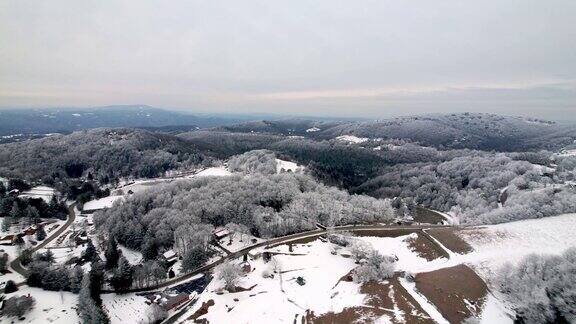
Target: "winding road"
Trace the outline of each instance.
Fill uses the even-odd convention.
[[[74,203],[68,207],[68,218],[66,222],[51,235],[42,242],[30,249],[31,252],[35,252],[43,248],[57,238],[68,229],[69,226],[75,221],[76,215],[74,210],[76,203]],[[16,257],[10,264],[11,269],[24,277],[27,277],[28,270],[22,266],[20,257]],[[24,283],[20,283],[17,285],[21,285]]]

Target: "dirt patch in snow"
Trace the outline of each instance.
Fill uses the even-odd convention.
[[[382,230],[374,229],[369,229],[367,230],[356,230],[355,229],[354,234],[361,237],[367,236],[372,237],[397,237],[407,235],[415,232],[417,230],[415,229],[386,229]]]
[[[465,241],[461,237],[456,234],[461,229],[455,228],[435,228],[426,230],[426,232],[432,236],[441,243],[447,248],[456,253],[462,254],[466,254],[473,251],[473,248]]]
[[[204,319],[200,319],[198,318],[208,313],[209,308],[215,304],[214,300],[212,299],[211,299],[206,302],[203,302],[202,306],[193,314],[189,317],[188,316],[187,320],[191,320],[195,322],[195,323],[199,323],[208,322]]]
[[[443,256],[441,252],[438,251],[438,247],[431,243],[429,239],[420,234],[416,234],[416,237],[410,237],[405,241],[408,243],[408,247],[411,251],[415,252],[418,256],[430,261],[434,260]]]
[[[359,323],[372,322],[381,317],[386,317],[386,323],[390,322],[395,324],[408,323],[435,323],[419,305],[408,292],[404,289],[396,276],[387,281],[363,283],[360,288],[360,292],[366,295],[365,305],[361,306],[349,307],[338,313],[329,312],[318,316],[314,315],[310,320],[311,323]]]
[[[415,222],[420,223],[437,224],[441,224],[445,221],[447,220],[443,215],[439,213],[432,210],[417,206],[415,210],[415,212],[413,216]]]
[[[430,272],[417,274],[415,280],[417,290],[425,296],[442,314],[450,323],[460,323],[465,319],[469,317],[480,313],[487,293],[487,288],[485,282],[471,269],[464,265],[459,265],[442,269]]]
[[[376,318],[386,315],[388,312],[384,310],[376,309],[370,307],[360,306],[350,307],[346,308],[339,313],[335,313],[331,312],[317,316],[312,313],[308,320],[311,323],[325,324],[348,323],[369,323],[374,322]]]

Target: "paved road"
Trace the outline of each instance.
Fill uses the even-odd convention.
[[[66,222],[51,235],[48,237],[41,243],[32,248],[30,252],[35,252],[43,248],[57,238],[68,229],[68,228],[74,221],[76,217],[74,210],[75,203],[68,207],[68,218]],[[15,271],[21,275],[25,277],[29,271],[22,266],[20,260],[19,256],[10,263],[10,267]],[[20,283],[20,285],[24,283]]]
[[[245,254],[254,249],[262,247],[284,244],[304,238],[313,237],[317,237],[327,233],[327,230],[317,229],[315,230],[289,235],[272,239],[255,244],[249,246],[225,256],[212,263],[206,265],[184,275],[170,279],[160,284],[151,287],[132,289],[128,292],[140,292],[151,291],[169,287],[185,281],[199,274],[207,271],[219,265],[225,261],[235,259],[241,257]],[[445,225],[346,225],[332,228],[328,231],[333,232],[342,232],[347,231],[351,232],[368,231],[385,231],[404,230],[417,231],[424,233],[423,229],[443,227],[452,227]],[[114,291],[105,290],[101,293],[111,293]]]

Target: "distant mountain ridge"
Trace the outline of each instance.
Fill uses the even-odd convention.
[[[417,142],[423,145],[441,148],[463,148],[484,150],[509,151],[535,150],[544,149],[555,150],[574,143],[576,139],[576,125],[560,125],[554,122],[532,118],[480,113],[455,113],[404,117],[372,121],[344,122],[325,122],[314,120],[300,119],[262,121],[250,122],[234,125],[222,126],[218,129],[234,132],[255,132],[288,135],[296,135],[308,137],[315,139],[331,139],[344,135],[350,135],[367,138],[404,139]]]
[[[0,110],[0,135],[25,134],[68,133],[78,130],[105,127],[154,127],[177,126],[190,126],[202,128],[233,124],[246,120],[239,118],[188,114],[181,112],[170,111],[143,105],[131,105],[127,106],[111,106],[87,108],[75,108],[17,109]]]

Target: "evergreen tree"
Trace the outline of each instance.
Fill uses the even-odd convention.
[[[32,224],[36,224],[40,223],[40,213],[36,207],[32,206],[28,206],[27,208],[26,206],[26,216]]]
[[[84,273],[82,267],[78,266],[75,266],[70,277],[70,288],[71,292],[75,293],[79,293],[80,289],[81,291],[83,276],[84,278]]]
[[[93,262],[91,269],[89,273],[90,279],[90,287],[92,299],[94,299],[99,306],[101,304],[100,291],[102,286],[104,282],[104,270],[105,268],[103,262]]]
[[[97,256],[97,252],[91,240],[88,240],[86,248],[83,253],[82,256],[85,260],[89,261],[93,261],[96,260]]]
[[[117,269],[115,270],[113,275],[110,281],[111,286],[118,291],[122,291],[130,288],[132,284],[133,278],[133,268],[129,263],[124,256],[121,256],[119,260]]]
[[[37,230],[35,234],[37,240],[40,241],[44,240],[47,236],[43,225],[39,225]]]
[[[120,257],[120,255],[116,241],[114,238],[110,238],[112,239],[108,240],[107,247],[105,252],[106,262],[106,269],[111,269],[115,268],[118,264],[118,261]]]
[[[5,292],[6,294],[14,292],[18,290],[18,288],[16,284],[13,280],[8,280],[6,283],[4,290],[4,294]]]
[[[9,214],[10,216],[11,217],[16,220],[22,217],[22,212],[17,203],[18,202],[14,202],[11,209]]]
[[[7,269],[8,265],[8,261],[9,257],[7,253],[1,253],[0,256],[0,271],[4,271]]]
[[[208,256],[207,252],[202,249],[198,248],[194,248],[186,252],[186,253],[183,257],[182,263],[182,267],[183,271],[187,272],[195,269],[201,266],[208,260]]]
[[[54,254],[50,249],[47,249],[47,251],[43,253],[36,254],[35,257],[36,260],[48,263],[49,264],[50,264],[54,263],[55,259]]]
[[[80,318],[82,322],[86,324],[106,324],[110,322],[110,321],[106,314],[100,307],[97,302],[93,299],[91,293],[92,288],[91,275],[85,275],[82,280],[81,284],[81,288],[79,293],[78,304],[78,309]]]
[[[4,216],[2,220],[2,230],[3,232],[7,232],[10,228],[11,224],[12,226],[13,221],[12,217],[8,216]]]

